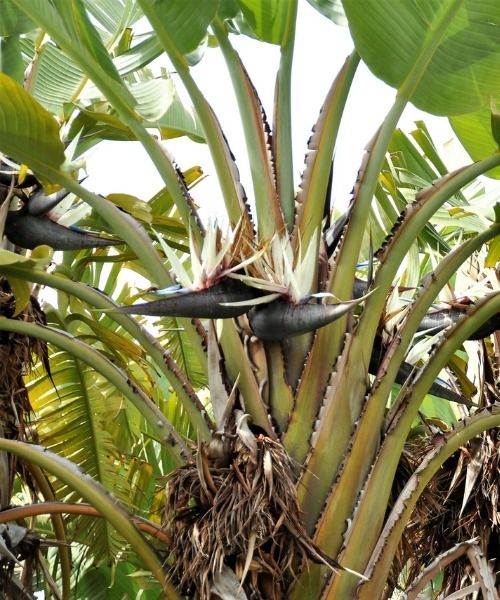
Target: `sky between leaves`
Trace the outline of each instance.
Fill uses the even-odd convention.
[[[348,29],[336,26],[310,6],[306,0],[299,1],[293,77],[294,159],[297,185],[302,170],[307,141],[327,90],[353,46]],[[345,118],[341,129],[338,154],[335,159],[333,203],[342,212],[348,203],[364,148],[389,109],[394,99],[394,91],[374,77],[365,66],[360,65],[349,99]],[[87,166],[90,176],[86,182],[87,187],[100,194],[124,192],[146,200],[162,187],[162,181],[137,142],[104,142],[88,155]],[[229,77],[219,49],[208,48],[202,60],[192,71],[195,79],[214,108],[236,158],[241,177],[248,197],[252,197],[251,180],[246,158],[243,134]],[[165,142],[166,147],[183,170],[198,164],[208,176],[193,191],[194,200],[200,205],[202,218],[217,215],[222,216],[219,189],[206,145],[181,138]],[[245,36],[232,36],[232,42],[237,49],[259,93],[269,119],[272,115],[275,76],[279,58],[279,47],[253,40]],[[454,137],[446,119],[427,115],[409,105],[399,126],[410,131],[414,120],[424,118],[450,169],[463,164],[470,160]],[[159,59],[158,66],[166,66],[165,59]]]

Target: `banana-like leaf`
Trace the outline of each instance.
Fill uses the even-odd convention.
[[[217,0],[207,0],[200,4],[197,0],[156,0],[155,5],[155,9],[158,15],[162,20],[178,50],[183,54],[187,54],[195,51],[206,34],[209,24],[215,16],[217,10],[218,4]],[[151,0],[147,1],[151,4]]]
[[[477,111],[450,117],[450,123],[455,133],[466,150],[473,160],[481,160],[485,158],[498,150],[499,145],[495,140],[492,134],[492,112],[489,104]],[[496,179],[500,178],[500,167],[488,172],[487,175]]]
[[[142,37],[140,42],[114,58],[117,69],[122,76],[128,75],[146,66],[151,62],[160,56],[163,50],[158,40],[154,34],[149,34]]]
[[[176,90],[173,80],[169,77],[139,82],[130,86],[132,92],[137,101],[137,110],[144,118],[148,127],[159,128],[162,134],[162,138],[166,139],[186,134],[195,141],[200,142],[204,141],[204,136],[196,115],[184,106]]]
[[[27,80],[27,88],[36,100],[49,110],[57,114],[62,114],[64,104],[74,102],[85,82],[85,77],[83,73],[68,56],[63,53],[59,47],[48,40],[40,49],[35,49],[34,43],[29,38],[22,38],[21,47],[26,66],[31,69]]]
[[[185,189],[180,184],[178,173],[171,161],[159,144],[149,133],[143,125],[139,116],[133,109],[136,102],[118,72],[84,9],[81,0],[75,3],[75,8],[73,12],[66,3],[57,1],[59,10],[51,4],[35,1],[30,3],[23,0],[15,0],[61,47],[95,84],[112,104],[126,126],[130,127],[138,140],[142,142],[153,162],[167,184],[185,223],[191,225],[195,238],[200,236],[199,224],[193,217],[191,207],[186,201]],[[74,43],[79,39],[81,44]]]
[[[348,24],[341,0],[307,0],[315,9],[338,25],[345,26]]]
[[[279,0],[238,0],[238,5],[241,10],[242,16],[235,19],[235,23],[239,31],[253,36],[260,40],[274,44],[281,44],[287,29],[288,7],[289,2],[282,2]]]
[[[116,92],[122,93],[122,98],[130,107],[134,107],[134,100],[131,94],[127,91],[107,49],[94,26],[82,0],[76,0],[70,5],[62,0],[54,0],[54,7],[49,7],[35,0],[35,2],[30,2],[29,10],[34,15],[41,16],[43,21],[55,18],[62,28],[58,35],[64,35],[67,47],[73,47],[76,39],[80,41],[78,51],[84,62],[94,70],[99,72],[108,78],[108,85],[112,85]],[[23,9],[28,8],[23,0],[18,1]]]
[[[84,88],[87,78],[79,67],[62,50],[49,40],[42,45],[35,48],[34,42],[28,38],[22,38],[21,43],[26,67],[30,67],[27,82],[27,88],[37,100],[55,113],[62,113],[64,104],[74,102],[82,90],[86,93]],[[121,34],[121,30],[133,23],[139,15],[135,3],[127,3],[128,11],[121,0],[106,0],[102,3],[91,0],[87,0],[85,4],[92,15],[100,26],[107,45],[112,43]],[[142,49],[138,48],[130,55],[121,60],[120,64],[126,65],[127,72],[131,72],[138,59],[142,67],[156,57],[157,53],[143,53]]]
[[[11,77],[16,81],[21,84],[23,83],[24,75],[24,66],[22,58],[20,39],[18,36],[15,35],[4,38],[0,38],[0,71]]]
[[[32,20],[21,11],[12,0],[4,0],[0,5],[0,37],[5,38],[3,37],[13,36],[31,31],[36,27]]]
[[[420,108],[435,114],[459,114],[473,111],[489,102],[489,98],[500,94],[500,82],[496,74],[500,64],[499,30],[500,16],[500,5],[494,0],[434,0],[423,5],[419,3],[401,3],[397,0],[370,0],[362,2],[355,0],[343,0],[344,7],[356,48],[373,73],[390,85],[399,89],[399,93]]]
[[[85,6],[102,30],[109,35],[117,37],[121,34],[122,30],[134,24],[137,20],[141,18],[142,14],[136,2],[127,0],[84,0]]]
[[[84,86],[87,78],[69,56],[51,42],[47,42],[36,52],[30,40],[25,39],[21,42],[27,61],[37,60],[29,79],[29,89],[33,96],[45,107],[57,114],[62,114],[66,106],[79,100],[87,105],[102,102],[102,93],[93,85]],[[148,122],[148,126],[160,128],[163,139],[187,134],[195,141],[203,141],[203,135],[195,115],[184,106],[176,91],[172,79],[161,79],[141,81],[131,84],[130,90],[138,102],[138,111]],[[96,143],[102,139],[135,140],[135,134],[113,115],[106,112],[81,109],[81,116],[72,122],[69,135],[73,137],[83,128],[78,154],[90,146],[90,142]],[[123,75],[142,67],[159,54],[156,43],[154,51],[143,56],[138,49],[132,58],[125,60],[123,54],[115,60],[119,72]],[[95,123],[95,131],[91,127]]]
[[[128,505],[132,488],[122,472],[116,470],[116,460],[123,461],[128,449],[116,447],[107,426],[123,409],[122,400],[94,370],[65,352],[55,352],[50,355],[51,377],[46,376],[29,386],[31,404],[37,416],[37,430],[40,444],[75,463],[123,504]],[[121,550],[123,540],[117,537],[104,520],[94,520],[88,527],[83,543],[92,539],[99,540],[93,550],[98,550],[100,559],[108,561],[114,559]],[[62,500],[77,501],[82,498],[66,487],[54,482],[55,495]]]

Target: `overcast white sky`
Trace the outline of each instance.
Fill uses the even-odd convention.
[[[336,26],[312,8],[306,0],[300,0],[294,62],[293,83],[294,158],[297,184],[302,170],[306,144],[324,98],[328,89],[352,47],[348,29]],[[373,77],[366,67],[361,64],[355,79],[342,128],[335,163],[333,198],[339,208],[347,205],[365,145],[373,134],[392,104],[395,92]],[[90,176],[86,183],[89,188],[102,194],[125,192],[146,200],[162,186],[161,180],[138,144],[131,142],[112,142],[102,145],[92,152],[87,161]],[[218,49],[208,49],[201,63],[193,69],[193,75],[218,115],[237,161],[241,177],[248,196],[252,196],[251,183],[247,166],[242,131],[228,74]],[[279,56],[279,48],[241,36],[232,36],[232,42],[239,52],[259,93],[269,118],[271,119],[275,77]],[[220,194],[206,146],[183,139],[167,141],[166,146],[184,170],[198,163],[209,176],[192,191],[196,201],[202,206],[204,214],[216,213],[220,203]],[[446,119],[428,116],[409,106],[400,124],[407,131],[415,119],[424,118],[437,142],[443,144],[453,136]],[[456,142],[448,146],[449,167],[468,161],[460,145]]]

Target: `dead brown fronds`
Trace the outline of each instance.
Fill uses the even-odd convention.
[[[165,527],[173,540],[171,576],[185,594],[203,599],[218,598],[229,587],[242,598],[283,598],[288,583],[293,580],[294,570],[306,558],[327,563],[334,567],[339,566],[321,554],[308,538],[301,523],[291,462],[283,447],[264,435],[255,436],[248,430],[244,437],[235,435],[225,453],[229,460],[222,464],[219,458],[212,458],[212,448],[200,447],[196,462],[176,470],[169,476],[166,491],[166,516]],[[251,589],[254,595],[245,596]]]
[[[0,437],[8,439],[23,440],[28,437],[26,428],[31,410],[27,390],[25,386],[23,377],[34,365],[38,357],[48,370],[48,358],[46,345],[38,340],[26,336],[0,330]],[[36,299],[32,297],[24,309],[16,316],[15,305],[16,301],[6,280],[0,278],[0,317],[5,317],[41,323],[45,323],[45,316]],[[4,508],[10,504],[15,473],[20,466],[15,457],[4,453],[0,453],[0,509]]]
[[[48,369],[48,357],[46,344],[36,339],[6,331],[0,331],[0,436],[12,439],[24,437],[24,424],[27,416],[31,410],[26,389],[24,384],[23,377],[34,365],[38,358]],[[15,316],[16,301],[6,280],[0,278],[0,316],[33,322],[45,324],[45,316],[36,299],[32,297],[21,313]]]
[[[500,480],[500,431],[495,429],[486,432],[471,441],[448,459],[439,472],[431,481],[417,503],[410,522],[405,530],[393,568],[391,579],[391,587],[397,586],[397,579],[403,568],[407,568],[407,582],[417,578],[423,567],[446,553],[453,547],[471,539],[477,539],[477,545],[491,563],[492,574],[500,571],[500,506],[499,502]],[[449,594],[477,581],[475,571],[468,555],[464,554],[445,568],[442,593]],[[398,470],[397,481],[404,482],[419,463],[422,457],[430,450],[432,437],[422,437],[414,440],[407,445]],[[395,495],[400,484],[395,484]]]

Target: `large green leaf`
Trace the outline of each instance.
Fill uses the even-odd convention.
[[[50,113],[41,106],[38,102],[28,95],[20,85],[5,74],[0,73],[0,150],[20,162],[29,164],[36,171],[38,167],[47,165],[56,169],[65,161],[64,147],[59,137],[59,127],[57,122]]]
[[[111,79],[115,81],[122,87],[122,81],[116,69],[108,52],[91,21],[89,15],[86,11],[82,0],[74,0],[70,4],[64,0],[54,0],[54,3],[60,16],[62,17],[66,31],[71,40],[78,40],[80,44],[85,50],[107,75]]]
[[[311,4],[315,9],[338,25],[342,25],[343,26],[347,25],[347,20],[343,9],[341,0],[308,0],[309,4]]]
[[[399,93],[420,108],[432,113],[447,115],[470,112],[488,103],[491,95],[497,95],[500,91],[500,80],[498,73],[500,66],[500,4],[495,0],[429,0],[424,2],[393,0],[343,0],[344,6],[356,48],[373,73],[390,85],[399,89]]]
[[[172,80],[168,79],[152,79],[131,84],[129,87],[137,102],[137,111],[146,121],[157,121],[164,113],[166,107],[169,107],[173,100],[174,94],[174,88]]]
[[[179,50],[183,54],[187,54],[194,51],[198,46],[205,36],[209,25],[215,16],[218,5],[218,0],[204,0],[202,3],[197,0],[158,0],[154,3],[156,12],[161,18],[166,29]]]
[[[196,115],[184,105],[177,91],[173,80],[168,77],[143,81],[130,85],[129,88],[137,102],[137,111],[145,120],[146,126],[159,128],[163,139],[175,137],[186,134],[194,140],[200,142],[204,141],[204,135]]]
[[[94,85],[88,85],[84,88],[86,77],[79,67],[58,47],[53,42],[47,42],[36,53],[32,40],[22,39],[21,45],[26,64],[36,58],[36,68],[29,80],[29,91],[45,108],[57,114],[62,114],[66,104],[80,100],[88,110],[94,101],[101,104],[100,111],[84,111],[73,121],[69,136],[71,140],[80,130],[82,134],[78,154],[103,139],[120,140],[136,140],[134,133],[114,116],[102,111],[103,96]],[[184,106],[176,89],[173,80],[169,78],[143,80],[130,85],[130,90],[138,102],[137,110],[146,119],[148,126],[160,128],[163,139],[186,135],[195,141],[203,141],[203,134],[195,114]],[[121,75],[129,74],[146,65],[159,55],[161,50],[155,38],[148,38],[142,43],[115,59],[115,63]]]
[[[251,32],[259,39],[266,42],[276,44],[281,44],[288,25],[289,2],[283,2],[280,0],[237,0],[245,20],[242,24],[240,19],[238,25],[241,26],[242,33],[246,33],[245,29],[250,28]]]
[[[8,75],[20,83],[23,83],[24,73],[24,67],[21,50],[19,37],[15,35],[4,38],[0,38],[0,71]]]
[[[87,76],[101,89],[104,85],[109,92],[120,98],[123,109],[129,111],[134,104],[134,99],[125,87],[115,66],[107,50],[93,25],[91,20],[81,0],[74,0],[70,3],[59,0],[55,0],[51,3],[40,0],[14,0],[17,5],[55,39],[58,45],[85,71]]]
[[[15,4],[12,0],[3,0],[0,3],[0,37],[4,37],[28,32],[34,29],[35,25],[30,18],[25,15]]]
[[[489,106],[478,111],[461,115],[454,116],[450,118],[450,123],[455,133],[466,150],[474,161],[481,160],[492,154],[498,150],[498,145],[493,138],[491,126],[491,110]],[[487,176],[500,179],[500,167],[488,172]]]

